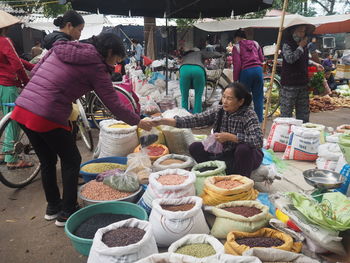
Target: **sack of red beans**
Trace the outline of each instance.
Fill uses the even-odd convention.
[[[152,207],[152,200],[159,198],[166,198],[170,199],[179,198],[190,196],[195,196],[195,190],[194,183],[196,179],[195,175],[191,172],[181,169],[169,169],[154,173],[149,176],[149,184],[145,192],[139,201],[138,204],[142,207],[150,214]]]
[[[158,249],[152,232],[151,226],[149,222],[133,218],[127,220],[121,221],[99,229],[94,236],[93,242],[88,259],[87,263],[133,263],[152,254],[158,253]]]
[[[155,199],[152,203],[152,211],[149,220],[152,226],[152,229],[158,246],[162,247],[166,247],[177,240],[188,234],[209,234],[209,228],[206,222],[202,208],[202,198],[195,196],[186,197],[177,199]]]
[[[216,216],[214,223],[211,230],[211,234],[217,238],[226,238],[228,233],[234,229],[238,231],[249,232],[253,232],[258,230],[267,225],[271,217],[269,214],[269,208],[257,201],[234,201],[221,204],[216,206],[212,208],[211,213]]]

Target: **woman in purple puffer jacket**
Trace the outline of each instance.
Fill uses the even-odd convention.
[[[16,101],[16,106],[11,117],[19,123],[27,135],[36,152],[41,164],[42,182],[47,202],[48,202],[45,219],[50,220],[56,219],[56,226],[64,226],[69,216],[77,210],[77,195],[78,177],[81,161],[81,157],[70,130],[68,120],[72,110],[72,103],[88,92],[94,90],[101,100],[117,118],[131,125],[138,125],[141,129],[150,130],[151,126],[150,122],[141,120],[138,115],[130,111],[120,102],[119,98],[112,85],[110,74],[115,64],[123,60],[126,54],[122,41],[115,35],[106,33],[93,38],[89,43],[85,43],[61,41],[55,43],[52,48],[40,61],[32,71],[33,76]],[[63,191],[62,199],[57,184],[56,172],[57,154],[60,158],[61,164]]]

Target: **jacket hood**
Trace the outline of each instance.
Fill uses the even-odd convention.
[[[70,41],[72,40],[71,36],[63,32],[57,31],[55,31],[51,33],[47,35],[46,35],[43,41],[43,47],[48,50],[52,48],[54,43],[57,41]]]
[[[73,41],[65,42],[67,41],[59,41],[53,45],[53,50],[59,59],[64,62],[70,64],[84,65],[91,64],[99,64],[104,63],[101,55],[97,51],[94,46],[90,44],[77,42]]]
[[[251,50],[256,47],[256,45],[254,41],[248,40],[241,40],[239,43],[240,46],[242,46],[246,47],[247,50]]]

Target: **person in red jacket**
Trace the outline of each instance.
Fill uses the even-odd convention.
[[[25,70],[31,70],[34,66],[34,65],[24,60],[20,59],[10,39],[5,36],[10,26],[20,22],[17,18],[3,11],[0,11],[0,92],[1,110],[4,116],[5,115],[10,112],[13,108],[2,104],[7,103],[14,103],[19,94],[18,88],[23,88],[28,83],[29,79]],[[7,152],[13,150],[13,141],[15,141],[19,135],[20,128],[17,123],[13,122],[6,128],[6,137],[1,152]],[[33,163],[29,163],[22,160],[18,160],[12,155],[5,155],[0,154],[0,163],[4,164],[6,163],[8,168],[11,169],[25,168],[33,166]]]

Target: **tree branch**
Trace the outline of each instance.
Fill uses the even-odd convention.
[[[321,2],[318,0],[312,0],[312,2],[314,2],[318,4],[328,13],[330,12],[329,8]]]

